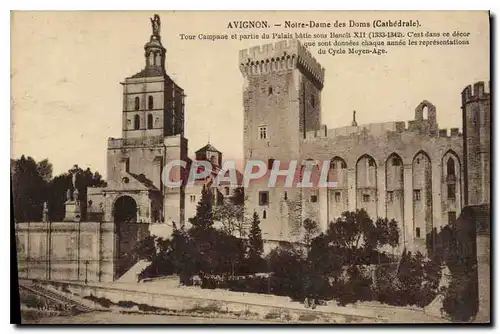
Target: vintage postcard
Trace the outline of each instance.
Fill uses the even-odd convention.
[[[11,169],[15,242],[21,324],[138,324],[238,323],[242,324],[471,323],[490,323],[490,230],[491,168],[490,17],[488,11],[342,12],[329,11],[273,12],[38,12],[16,11],[11,14],[12,58],[11,76],[12,96]]]

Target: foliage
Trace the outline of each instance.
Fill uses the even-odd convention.
[[[397,275],[398,279],[401,284],[401,289],[403,294],[407,296],[407,303],[411,304],[415,304],[418,299],[420,290],[422,286],[424,274],[422,262],[423,258],[422,254],[419,252],[414,256],[412,256],[411,252],[407,252],[406,249],[403,252],[400,262]]]
[[[67,190],[72,188],[71,176],[69,172],[58,175],[53,178],[52,164],[46,158],[37,163],[33,158],[23,156],[18,159],[11,159],[11,170],[13,189],[14,214],[18,222],[33,221],[38,221],[42,220],[43,203],[48,202],[49,219],[52,221],[60,221],[64,218],[66,197]],[[88,168],[85,170],[77,167],[76,185],[80,194],[82,214],[85,217],[87,205],[87,187],[98,186],[106,185],[101,176],[98,172],[93,172]]]
[[[196,212],[196,216],[188,220],[196,229],[205,230],[213,226],[213,199],[211,191],[208,187],[203,187],[202,191],[202,195],[197,205]]]
[[[198,254],[193,240],[187,232],[183,230],[177,229],[172,233],[171,241],[172,255],[172,262],[176,272],[180,278],[180,282],[187,285],[191,276],[198,273],[200,265],[199,264],[201,260],[200,254]]]
[[[338,299],[338,304],[343,306],[358,301],[363,301],[372,300],[372,293],[370,287],[372,285],[372,281],[371,277],[367,277],[363,274],[358,266],[350,266],[347,271],[348,278],[347,282],[343,285],[341,293]]]
[[[478,309],[478,287],[476,245],[476,220],[463,212],[455,224],[446,226],[437,235],[435,233],[433,242],[435,246],[434,253],[443,259],[451,274],[451,279],[448,287],[444,295],[443,305],[443,309],[453,321],[460,322],[470,321],[477,313]]]
[[[280,292],[294,299],[303,299],[306,293],[304,283],[307,276],[307,261],[303,258],[301,253],[292,247],[278,247],[272,251],[268,256],[269,260],[269,267],[274,276],[280,283]]]
[[[341,262],[347,264],[353,265],[362,264],[370,264],[372,259],[372,254],[377,248],[386,245],[397,246],[399,238],[399,232],[397,226],[397,222],[379,218],[375,224],[363,208],[362,209],[355,212],[344,212],[336,222],[330,223],[326,233],[326,237],[330,245],[339,250],[342,257]]]
[[[477,278],[474,274],[476,272],[460,272],[456,271],[452,274],[452,278],[448,288],[447,288],[443,302],[443,310],[450,316],[453,321],[460,322],[465,322],[470,321],[472,317],[476,314],[478,309],[477,288]]]
[[[213,209],[213,218],[222,224],[222,228],[225,233],[233,235],[237,232],[240,238],[244,235],[244,206],[235,204],[231,201],[224,201],[219,205],[215,206]]]
[[[306,246],[306,247],[309,252],[311,245],[311,243],[313,239],[319,232],[319,226],[317,222],[311,219],[307,218],[308,219],[305,219],[302,225],[302,226],[304,230],[303,237],[303,241]]]
[[[141,260],[152,261],[155,257],[156,253],[155,238],[154,236],[147,236],[147,237],[139,241],[134,247],[131,253],[139,260]]]
[[[49,213],[49,218],[53,221],[60,221],[64,218],[65,212],[66,193],[69,188],[73,192],[72,177],[70,171],[57,176],[49,183],[49,197],[48,201]],[[106,183],[98,172],[93,172],[88,168],[84,170],[76,165],[75,166],[77,171],[76,182],[76,186],[79,191],[79,198],[81,202],[82,217],[86,217],[87,206],[88,202],[87,197],[87,191],[88,187],[101,187],[106,185]]]
[[[11,159],[11,170],[13,189],[13,195],[14,215],[17,222],[36,221],[40,221],[42,217],[43,203],[47,198],[48,182],[45,180],[50,177],[52,173],[52,167],[46,159],[38,163],[33,158],[22,155],[20,159],[14,160]]]
[[[388,245],[394,248],[398,246],[399,242],[399,232],[398,225],[395,219],[388,220],[387,218],[378,218],[375,223],[375,235],[377,242],[377,246],[382,247]]]
[[[263,244],[262,233],[260,227],[260,222],[258,214],[254,211],[249,236],[249,243],[248,247],[249,249],[248,254],[248,258],[253,259],[260,258],[263,252]]]

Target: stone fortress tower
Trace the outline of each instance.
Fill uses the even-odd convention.
[[[490,170],[491,158],[490,154],[491,140],[491,99],[489,89],[489,83],[485,88],[485,83],[479,82],[471,86],[467,86],[462,93],[463,129],[464,135],[463,139],[464,157],[464,177],[465,187],[468,191],[464,193],[465,201],[465,205],[472,205],[490,203],[490,185],[491,179]]]
[[[240,69],[245,80],[243,93],[244,107],[244,159],[265,161],[272,165],[273,159],[285,163],[297,158],[307,132],[319,130],[321,123],[321,94],[324,78],[324,70],[306,49],[297,40],[291,40],[240,51],[239,59]],[[256,210],[261,218],[272,222],[272,226],[266,225],[263,232],[270,239],[287,239],[294,226],[292,221],[294,214],[301,210],[300,206],[301,192],[291,188],[287,189],[281,184],[274,188],[267,188],[267,179],[263,179],[259,182],[252,182],[244,193],[249,194],[247,205],[251,211]]]
[[[279,160],[283,170],[291,159],[321,168],[323,161],[330,161],[329,181],[337,181],[337,186],[329,188],[285,188],[281,182],[274,188],[268,188],[267,178],[250,183],[245,192],[247,198],[245,205],[248,212],[256,211],[260,215],[264,239],[269,243],[284,240],[295,240],[299,237],[303,220],[309,218],[316,220],[323,230],[343,212],[364,208],[372,218],[385,217],[398,221],[400,229],[400,246],[425,252],[426,235],[434,229],[438,230],[457,218],[466,202],[465,182],[479,184],[478,195],[467,196],[487,196],[486,179],[464,180],[465,168],[489,168],[489,150],[485,147],[489,140],[489,99],[483,89],[483,83],[475,83],[473,95],[469,86],[463,92],[464,116],[469,119],[473,113],[481,117],[474,130],[464,121],[464,132],[476,131],[474,137],[462,136],[458,128],[440,129],[437,123],[437,107],[425,99],[415,109],[415,118],[406,122],[359,124],[354,115],[351,125],[328,130],[321,122],[321,93],[323,88],[325,71],[299,41],[291,40],[241,50],[239,54],[239,66],[244,79],[243,95],[244,115],[244,160],[264,160],[270,168],[275,160]],[[481,153],[481,159],[465,164],[463,148],[465,137],[469,146]]]

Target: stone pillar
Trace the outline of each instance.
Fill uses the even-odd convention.
[[[356,167],[352,167],[354,168],[349,168],[347,171],[348,175],[347,178],[347,182],[348,190],[347,188],[348,198],[348,210],[351,211],[355,211],[357,206],[356,205],[356,198],[357,194],[356,183]]]
[[[405,164],[403,173],[404,181],[404,225],[403,231],[399,232],[403,234],[403,241],[402,248],[405,247],[408,249],[411,248],[412,243],[413,239],[413,191],[412,168],[412,164]]]
[[[379,217],[387,217],[386,210],[386,172],[385,163],[381,164],[377,167],[377,217],[372,217],[375,221]]]
[[[432,194],[433,228],[437,228],[438,233],[440,231],[439,227],[447,225],[447,221],[443,221],[442,202],[442,196],[446,194],[442,194],[442,166],[441,162],[439,163],[431,163],[432,173]],[[434,161],[438,161],[435,158]],[[457,217],[459,212],[457,211]],[[425,232],[429,234],[429,231]]]
[[[329,222],[328,221],[329,217],[328,210],[329,205],[328,192],[328,188],[326,187],[321,187],[317,190],[319,190],[319,196],[320,216],[320,220],[319,222],[321,231],[326,231]]]

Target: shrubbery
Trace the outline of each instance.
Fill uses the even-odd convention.
[[[201,287],[207,289],[218,289],[254,293],[268,293],[289,297],[293,300],[302,301],[306,299],[315,301],[335,299],[341,305],[363,301],[377,300],[390,305],[416,305],[422,307],[431,302],[436,296],[441,272],[440,265],[425,260],[421,254],[403,253],[399,265],[394,262],[394,257],[378,251],[383,247],[396,247],[399,237],[396,221],[379,218],[374,222],[363,209],[353,212],[344,212],[336,222],[332,222],[324,233],[319,233],[316,222],[309,219],[302,224],[304,240],[299,246],[283,243],[263,258],[263,243],[257,214],[253,213],[248,240],[240,239],[222,230],[213,227],[211,202],[212,197],[203,189],[202,198],[197,207],[197,216],[190,220],[193,227],[187,230],[175,229],[170,240],[157,240],[157,246],[150,266],[141,273],[141,277],[177,273],[182,283],[189,285],[194,274],[201,278]],[[138,248],[145,259],[151,251],[151,239]],[[269,272],[268,277],[251,275],[259,272]],[[372,276],[373,264],[380,265]]]

